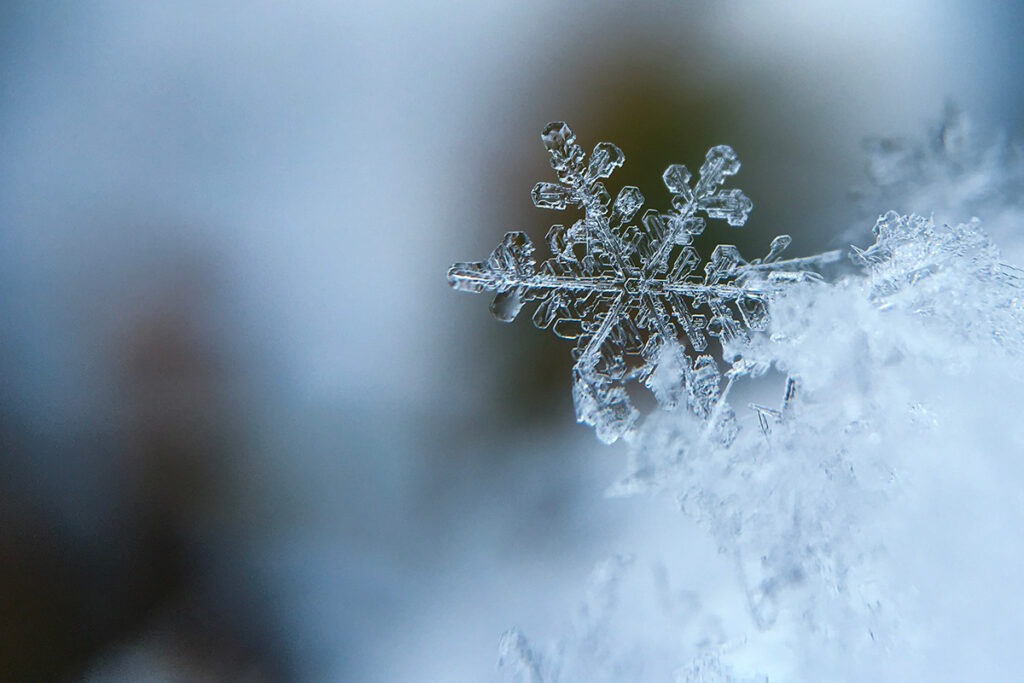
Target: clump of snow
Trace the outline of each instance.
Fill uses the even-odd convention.
[[[719,681],[1012,680],[1024,666],[1024,652],[1016,645],[1024,635],[1018,569],[1024,562],[1020,529],[1024,527],[1024,433],[1016,407],[1024,404],[1024,306],[1019,274],[975,219],[949,226],[919,215],[890,212],[878,218],[871,247],[851,250],[852,272],[831,282],[805,277],[775,291],[768,302],[767,329],[746,339],[723,340],[724,358],[736,360],[723,398],[734,377],[781,376],[786,380],[777,405],[738,409],[730,439],[708,438],[716,418],[681,406],[649,416],[630,437],[628,470],[610,493],[666,496],[710,535],[732,572],[686,589],[705,599],[690,602],[657,590],[638,567],[667,560],[706,561],[666,542],[657,556],[619,567],[618,587],[606,587],[626,609],[583,614],[583,622],[554,646],[534,649],[518,631],[505,639],[506,661],[517,661],[520,681],[637,680]],[[663,360],[650,380],[654,392],[671,392],[673,364]],[[644,606],[652,597],[669,611],[687,615],[678,622],[650,620]],[[1003,221],[1020,197],[998,196]],[[963,168],[937,178],[975,177]],[[721,596],[730,585],[740,603]]]

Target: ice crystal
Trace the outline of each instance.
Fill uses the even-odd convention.
[[[1024,276],[1021,270],[1003,262],[1001,253],[983,229],[977,219],[956,226],[936,225],[933,219],[915,215],[902,216],[891,210],[878,220],[874,229],[876,243],[866,250],[854,249],[854,260],[864,266],[872,298],[883,309],[897,307],[931,319],[942,319],[949,325],[951,333],[965,340],[991,339],[1007,350],[1014,351],[1024,348],[1024,317],[1019,299],[1019,292]]]
[[[574,339],[573,396],[578,421],[594,426],[600,438],[609,443],[634,430],[638,415],[625,388],[630,381],[644,382],[665,409],[682,404],[711,427],[713,438],[726,444],[734,435],[733,412],[724,399],[733,378],[763,370],[736,357],[723,390],[722,376],[709,349],[709,336],[732,348],[768,326],[768,303],[781,287],[813,276],[813,268],[838,259],[839,252],[786,260],[779,258],[792,239],[786,234],[774,238],[766,256],[747,262],[734,245],[717,245],[704,266],[691,241],[705,230],[706,219],[718,219],[736,227],[744,225],[753,204],[739,189],[723,189],[727,177],[736,174],[741,164],[730,146],[711,147],[694,183],[688,169],[679,163],[668,166],[662,177],[672,197],[670,210],[640,212],[645,199],[637,187],[624,186],[613,200],[603,181],[624,162],[624,153],[612,143],[598,142],[588,160],[574,133],[563,121],[549,124],[541,135],[559,182],[539,182],[530,193],[538,208],[562,210],[572,205],[584,215],[569,227],[554,225],[546,235],[552,256],[537,267],[532,241],[522,232],[508,232],[486,261],[456,263],[447,276],[453,288],[471,292],[495,291],[491,311],[500,321],[512,321],[527,302],[536,302],[533,324],[566,339]]]

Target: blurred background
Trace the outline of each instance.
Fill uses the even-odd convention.
[[[623,447],[604,447],[572,418],[569,347],[522,319],[507,327],[490,318],[486,299],[450,292],[444,274],[453,261],[484,259],[508,229],[523,229],[540,243],[549,225],[570,218],[532,209],[528,190],[551,173],[539,132],[549,120],[567,119],[586,149],[602,139],[618,143],[628,159],[610,185],[638,184],[653,207],[665,206],[660,173],[669,162],[698,168],[709,145],[729,143],[744,162],[736,182],[755,202],[744,230],[713,226],[699,250],[725,240],[756,257],[780,231],[794,235],[794,256],[843,245],[857,216],[849,191],[864,181],[865,137],[924,134],[952,99],[983,127],[1024,134],[1022,10],[1007,0],[626,3],[302,2],[7,2],[0,7],[0,672],[1,680],[194,681],[496,680],[497,637],[515,623],[542,633],[578,603],[580,580],[600,558],[672,537],[713,558],[715,550],[682,517],[656,501],[602,498],[622,463]]]

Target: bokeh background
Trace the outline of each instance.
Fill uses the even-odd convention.
[[[531,208],[528,190],[551,173],[538,134],[548,120],[569,120],[586,148],[603,139],[618,143],[628,158],[611,185],[637,184],[655,207],[664,202],[659,173],[670,162],[697,167],[709,145],[731,143],[745,164],[736,180],[756,206],[746,229],[709,229],[707,240],[732,242],[756,256],[778,232],[793,234],[795,255],[838,246],[871,226],[850,194],[864,179],[864,139],[874,135],[924,135],[953,100],[983,128],[1024,134],[1022,11],[1012,2],[965,0],[494,3],[434,2],[34,2],[7,0],[0,13],[0,680],[242,681],[495,680],[499,633],[516,623],[543,633],[579,600],[581,579],[599,558],[674,537],[693,545],[694,563],[714,567],[714,548],[683,519],[655,501],[602,498],[623,457],[572,421],[568,347],[522,320],[507,327],[489,318],[485,299],[450,292],[443,277],[451,261],[484,259],[507,229],[525,229],[537,242],[560,216]]]

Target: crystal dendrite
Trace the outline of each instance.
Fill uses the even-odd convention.
[[[682,403],[716,430],[719,440],[731,439],[733,414],[724,399],[735,376],[763,371],[735,359],[724,390],[717,362],[708,352],[710,335],[731,346],[768,327],[768,303],[783,284],[813,277],[812,268],[838,259],[839,252],[788,260],[778,259],[792,239],[786,234],[775,237],[765,257],[747,262],[734,245],[717,245],[699,273],[700,258],[691,241],[705,230],[706,219],[725,220],[731,226],[743,226],[753,205],[740,189],[722,189],[726,179],[739,171],[740,161],[729,145],[711,147],[694,183],[686,166],[670,164],[662,178],[672,197],[670,210],[649,209],[639,215],[644,199],[637,187],[624,186],[613,200],[602,181],[624,162],[624,153],[612,143],[597,143],[588,159],[565,122],[549,123],[542,135],[558,182],[538,182],[531,194],[536,207],[562,210],[573,204],[584,215],[568,228],[555,224],[546,235],[552,256],[537,266],[533,244],[524,232],[508,232],[486,261],[457,263],[448,271],[448,281],[454,289],[472,292],[495,291],[491,311],[500,321],[512,321],[527,302],[538,302],[532,319],[536,326],[575,341],[572,392],[578,421],[593,425],[601,439],[610,443],[632,430],[638,417],[625,387],[631,380],[645,383],[663,407],[672,408]]]

